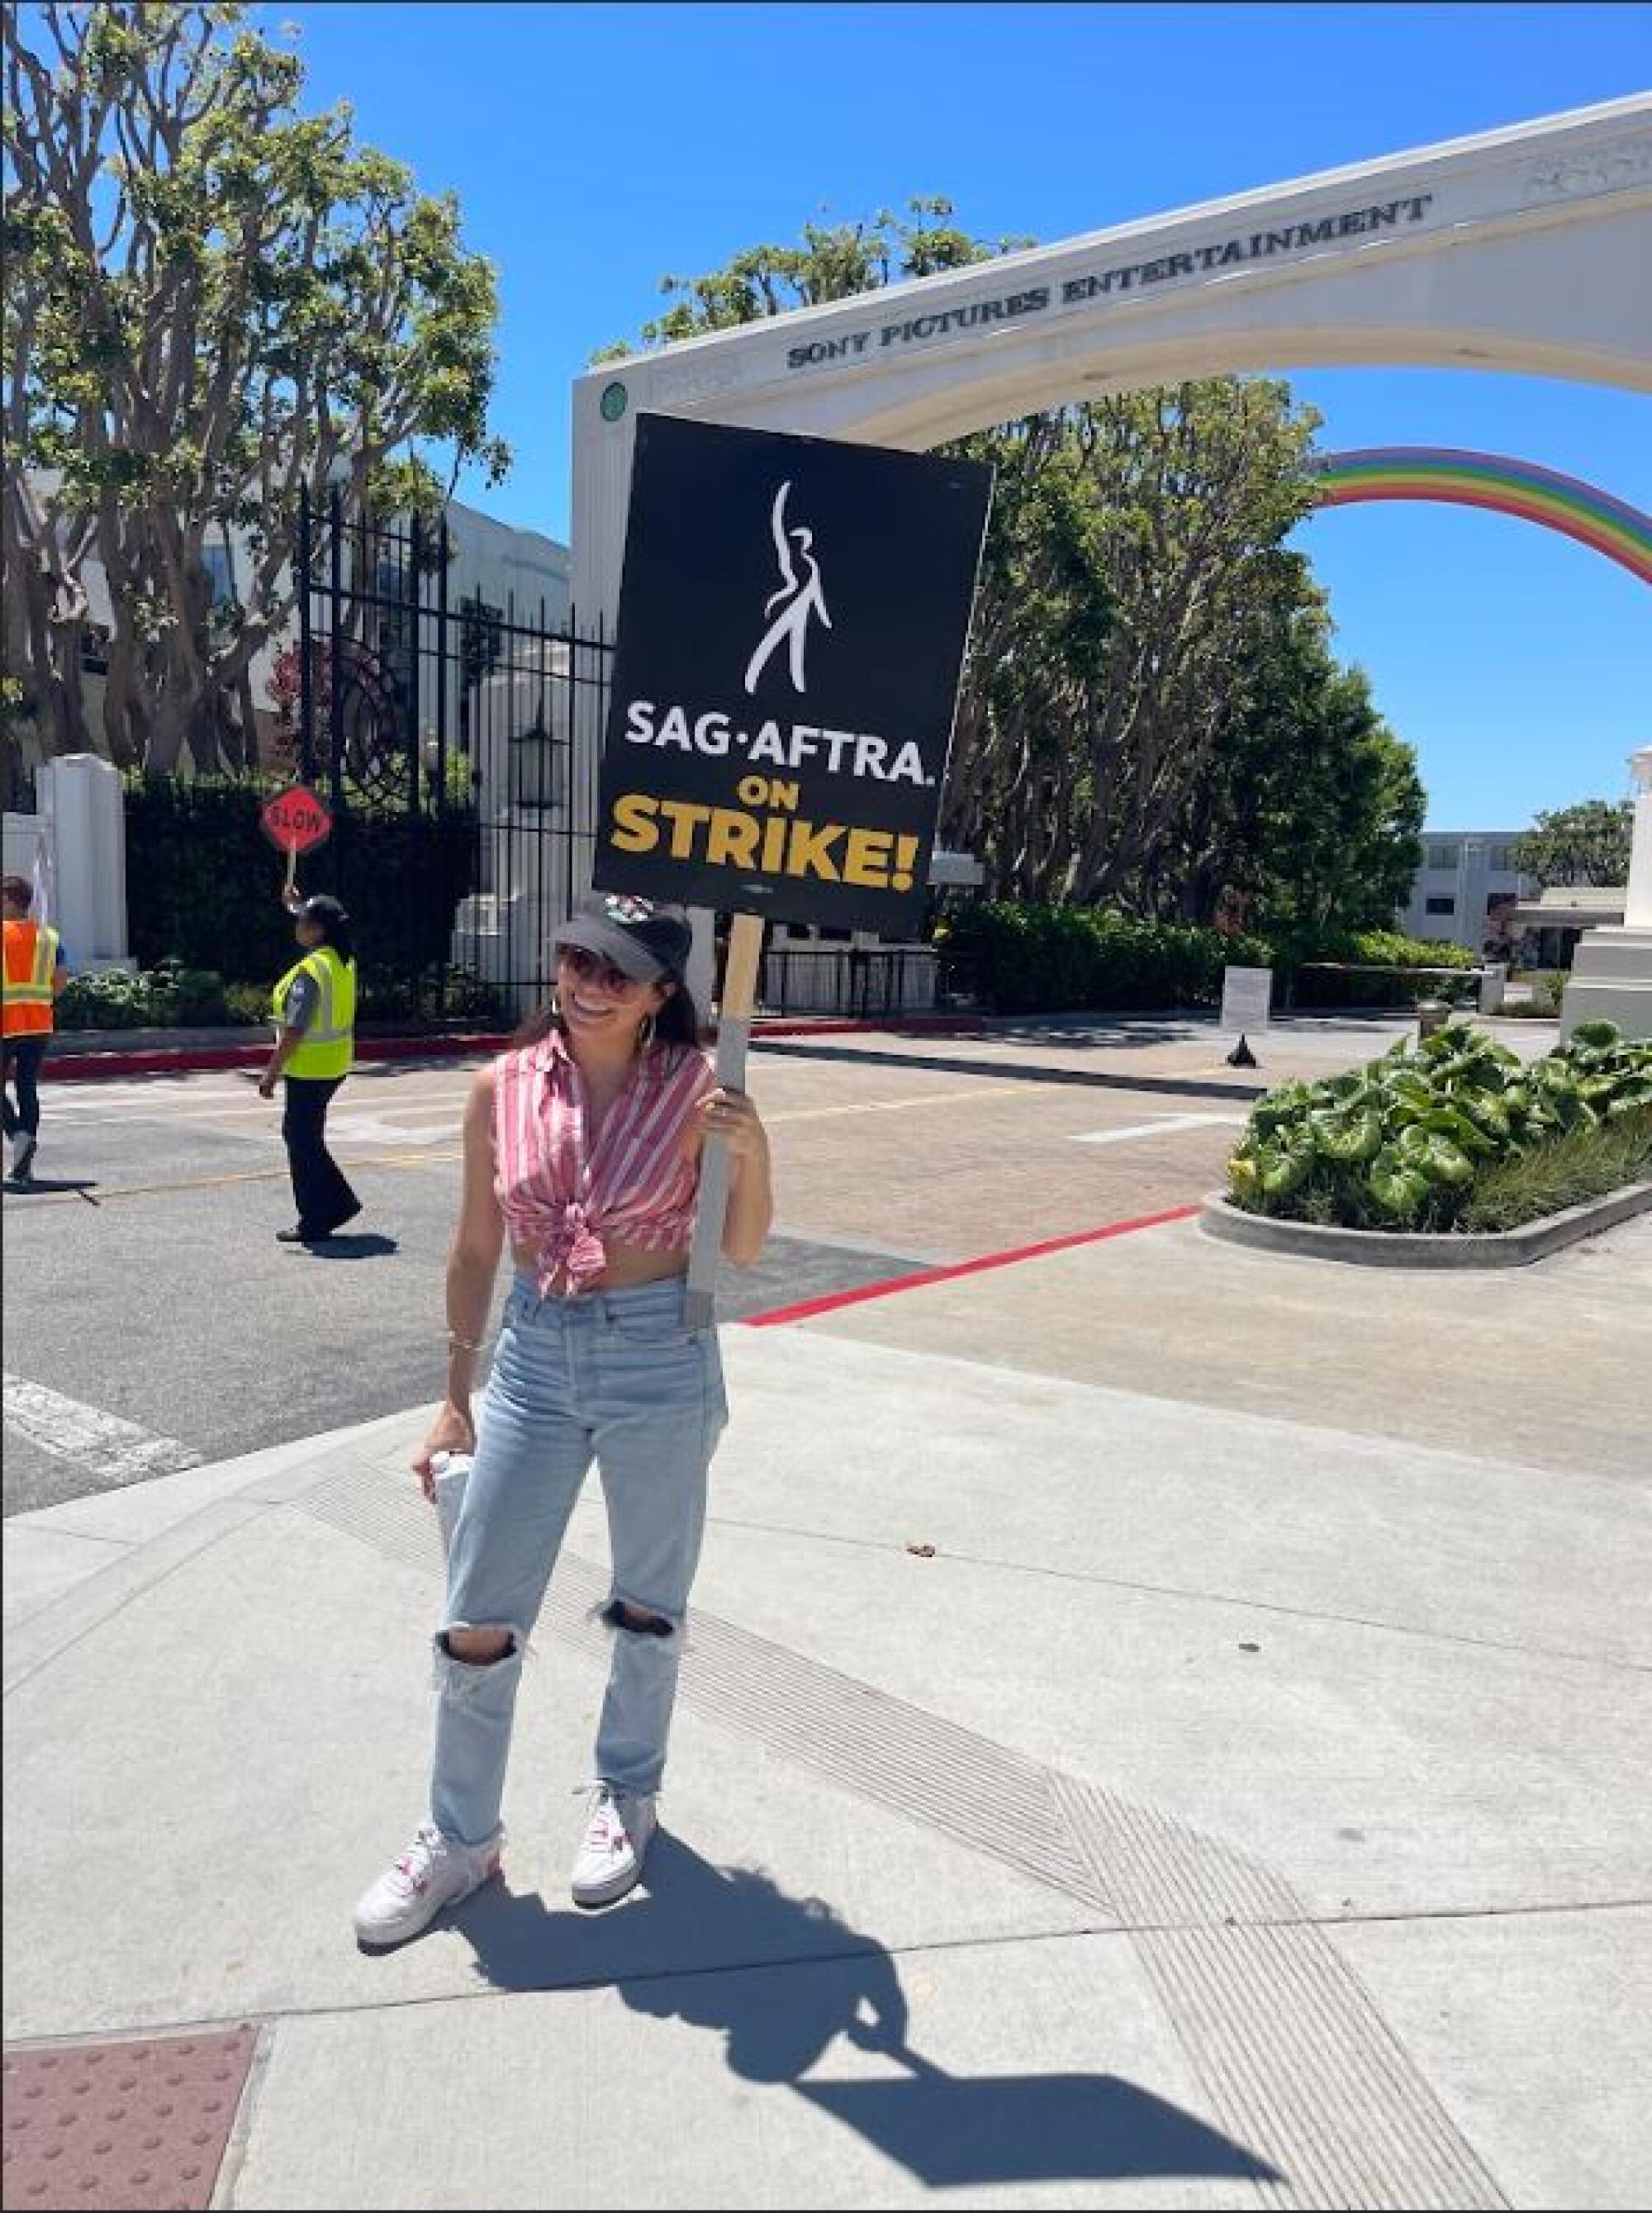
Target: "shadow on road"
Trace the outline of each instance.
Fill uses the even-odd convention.
[[[390,1255],[400,1249],[397,1240],[378,1233],[340,1234],[307,1246],[293,1246],[290,1251],[313,1259],[326,1261],[352,1261]]]
[[[753,1039],[753,1045],[765,1053],[791,1054],[809,1060],[851,1062],[856,1065],[955,1074],[1019,1082],[1061,1085],[1187,1097],[1228,1099],[1253,1102],[1263,1087],[1260,1082],[1241,1083],[1222,1080],[1120,1073],[1045,1064],[1012,1064],[928,1052],[908,1054],[857,1050],[814,1040]],[[1022,1042],[1018,1039],[995,1039],[991,1042]],[[1064,1035],[1060,1042],[1070,1046],[1075,1040]]]
[[[89,1196],[98,1186],[98,1179],[59,1179],[30,1176],[20,1180],[6,1176],[3,1187],[8,1195],[19,1198],[66,1193],[76,1194],[94,1207],[101,1203]]]
[[[479,1972],[494,1987],[515,1991],[613,1984],[633,2011],[720,2033],[728,2068],[744,2081],[788,2085],[930,2186],[1155,2175],[1280,2179],[1268,2162],[1168,2101],[1116,2076],[1064,2073],[968,2076],[949,2075],[910,2046],[907,2004],[892,1955],[819,1899],[791,1898],[757,1869],[715,1868],[677,1838],[660,1833],[649,1859],[647,1883],[621,1908],[600,1917],[548,1909],[540,1898],[491,1885],[457,1911],[454,1923],[476,1949]],[[852,2080],[802,2080],[839,2036],[897,2070]]]

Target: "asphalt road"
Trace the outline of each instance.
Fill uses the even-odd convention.
[[[275,1108],[259,1100],[251,1082],[220,1074],[47,1087],[34,1186],[4,1190],[6,1424],[3,1507],[7,1515],[399,1411],[433,1396],[442,1367],[443,1275],[458,1190],[458,1119],[467,1070],[367,1070],[354,1077],[332,1116],[335,1148],[366,1204],[353,1232],[312,1251],[273,1241],[293,1213]],[[719,1305],[728,1319],[920,1265],[902,1255],[779,1235],[754,1270],[723,1271]]]
[[[293,1213],[276,1109],[235,1073],[48,1084],[34,1187],[4,1191],[5,1513],[16,1512],[407,1409],[433,1397],[442,1367],[443,1271],[457,1197],[459,1119],[468,1068],[374,1064],[356,1072],[333,1108],[330,1134],[366,1205],[353,1233],[312,1252],[273,1241]],[[749,1083],[771,1128],[778,1231],[755,1269],[722,1271],[719,1307],[725,1320],[1191,1203],[1215,1184],[1252,1094],[1287,1075],[1343,1066],[1381,1049],[1393,1028],[1308,1023],[1271,1038],[1256,1071],[1232,1071],[1209,1024],[1145,1021],[1111,1024],[1032,1023],[984,1039],[845,1037],[766,1046],[753,1053]]]

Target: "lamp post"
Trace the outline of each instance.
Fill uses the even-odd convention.
[[[558,812],[565,803],[567,777],[567,748],[552,736],[539,716],[527,729],[510,733],[512,756],[511,794],[513,804],[525,810],[539,814]]]

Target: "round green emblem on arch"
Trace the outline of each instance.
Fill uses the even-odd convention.
[[[616,423],[625,415],[628,404],[628,392],[624,383],[617,381],[606,385],[600,397],[600,412],[603,419],[610,423]]]

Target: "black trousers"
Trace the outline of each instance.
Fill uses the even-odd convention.
[[[7,1037],[3,1043],[4,1084],[0,1089],[0,1117],[6,1138],[22,1133],[38,1137],[40,1117],[38,1081],[40,1070],[50,1042],[51,1033],[34,1033]],[[15,1112],[9,1091],[15,1087],[16,1106]]]
[[[286,1148],[300,1229],[308,1236],[326,1236],[360,1210],[359,1200],[326,1146],[325,1125],[328,1104],[345,1078],[317,1079],[285,1076],[285,1100],[282,1131]]]

